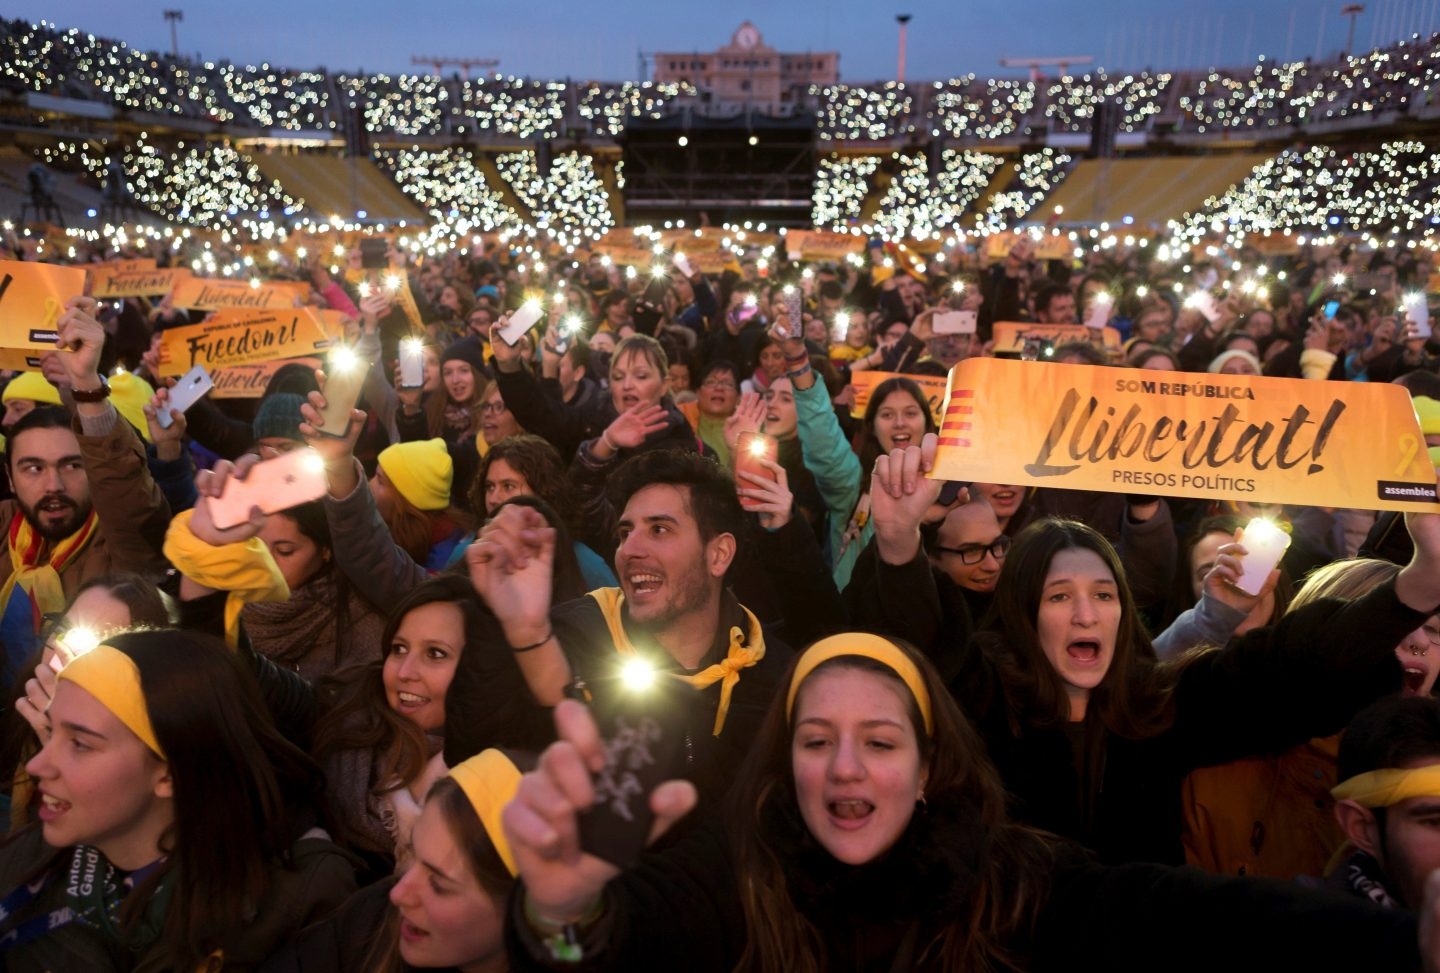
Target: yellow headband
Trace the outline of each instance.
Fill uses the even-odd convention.
[[[449,776],[456,781],[472,806],[510,874],[518,877],[518,870],[501,824],[501,813],[504,807],[515,795],[522,775],[516,766],[498,749],[488,749],[462,762],[450,771]]]
[[[1354,776],[1342,782],[1332,789],[1331,794],[1337,800],[1350,800],[1368,808],[1390,807],[1412,797],[1440,797],[1440,764],[1413,769],[1382,769]]]
[[[154,733],[145,702],[139,669],[130,657],[111,645],[102,644],[72,660],[58,673],[57,680],[72,682],[92,695],[155,753],[163,760],[165,755]]]
[[[843,633],[820,640],[803,653],[795,667],[786,698],[786,714],[788,719],[792,716],[796,696],[801,685],[817,667],[830,660],[842,657],[863,657],[880,663],[893,671],[905,684],[912,694],[920,711],[927,736],[933,733],[933,719],[930,697],[918,667],[905,653],[889,640],[867,633]]]

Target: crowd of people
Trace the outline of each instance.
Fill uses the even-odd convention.
[[[428,255],[392,244],[382,266],[316,238],[283,275],[339,318],[366,375],[354,410],[334,419],[335,372],[279,361],[258,399],[203,397],[181,411],[161,356],[167,331],[206,320],[165,297],[69,301],[39,370],[10,374],[3,390],[8,571],[0,591],[9,835],[0,847],[0,965],[12,970],[999,969],[1211,967],[1270,969],[1279,963],[1440,969],[1433,822],[1440,791],[1440,516],[934,480],[937,418],[922,383],[996,350],[1002,322],[1080,325],[1107,297],[1119,346],[1084,340],[1026,348],[1034,363],[1404,385],[1434,456],[1440,455],[1440,351],[1413,296],[1431,290],[1432,252],[1339,236],[1282,251],[1212,245],[1163,263],[1152,248],[1124,245],[1042,258],[1024,233],[1002,251],[949,246],[922,260],[878,238],[833,262],[773,248],[704,273],[675,246],[639,268],[583,248],[485,239]],[[70,244],[8,233],[0,258],[75,263],[185,255],[177,237]],[[1242,589],[1245,520],[1265,515],[1293,540],[1257,594]],[[310,462],[320,496],[297,503],[275,473]],[[937,313],[973,311],[973,333],[935,328]],[[539,322],[520,335],[505,329],[538,302]],[[235,508],[247,482],[271,491]]]
[[[680,105],[701,106],[705,100],[691,84],[541,80],[502,75],[476,78],[434,75],[351,74],[314,65],[299,69],[193,60],[144,51],[70,27],[0,18],[0,87],[105,103],[124,111],[292,132],[341,131],[345,126],[346,105],[358,105],[367,132],[374,135],[455,136],[478,131],[521,139],[556,138],[576,124],[594,136],[619,136],[631,118],[655,117]],[[1358,54],[1338,56],[1334,61],[1260,59],[1252,65],[1221,69],[1093,71],[1040,80],[981,78],[972,74],[932,82],[813,85],[797,94],[814,113],[822,140],[879,141],[934,132],[986,141],[1030,136],[1045,128],[1074,134],[1091,132],[1099,106],[1111,106],[1119,113],[1118,130],[1125,133],[1199,134],[1296,128],[1349,118],[1369,119],[1383,112],[1418,114],[1429,106],[1440,71],[1440,49],[1435,36],[1414,36]]]

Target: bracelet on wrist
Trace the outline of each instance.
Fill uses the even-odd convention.
[[[602,431],[600,439],[603,443],[611,452],[618,453],[619,449],[610,439],[608,435],[608,427]]]
[[[541,640],[524,646],[512,647],[512,654],[519,654],[531,651],[539,648],[546,644],[554,638],[554,633],[552,628]]]

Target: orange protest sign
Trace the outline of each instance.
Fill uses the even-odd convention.
[[[656,254],[651,247],[628,245],[597,243],[594,248],[594,252],[609,260],[612,264],[620,266],[634,266],[645,270],[653,265],[669,266],[669,258],[663,254]]]
[[[41,367],[41,357],[44,353],[35,349],[18,349],[0,348],[0,371],[38,371]]]
[[[252,311],[232,309],[218,312],[201,324],[169,329],[162,332],[159,369],[161,376],[180,376],[197,364],[203,364],[211,373],[222,368],[303,356],[327,348],[331,342],[313,309],[303,307],[274,311]]]
[[[298,358],[232,366],[221,369],[213,376],[214,387],[210,394],[216,398],[258,398],[262,396],[275,372],[281,367],[292,364],[302,364],[309,368],[315,369],[324,367],[323,359],[316,357]]]
[[[311,286],[302,282],[228,280],[222,279],[189,277],[178,281],[172,293],[171,305],[178,308],[205,310],[228,308],[259,310],[274,310],[293,307],[308,297]]]
[[[808,261],[840,261],[849,255],[863,252],[867,240],[861,236],[814,230],[792,230],[787,231],[784,241],[785,251],[793,257],[799,253],[799,258]]]
[[[1035,234],[1027,234],[1034,245],[1034,258],[1039,259],[1066,259],[1073,254],[1074,245],[1067,236],[1050,233],[1036,238]],[[1020,234],[1013,231],[1008,231],[989,235],[987,239],[986,252],[988,257],[994,261],[1005,258],[1019,238]]]
[[[0,347],[16,349],[35,349],[54,350],[57,338],[56,325],[67,301],[84,293],[85,273],[83,268],[24,261],[0,261]]]
[[[934,477],[946,479],[1089,490],[1369,509],[1437,512],[1436,477],[1408,393],[1395,385],[1136,370],[985,358],[964,360],[951,371]]]
[[[897,377],[907,378],[919,385],[929,404],[932,416],[938,420],[945,394],[947,381],[946,377],[927,375],[898,375],[894,373],[871,371],[852,372],[851,383],[856,389],[855,399],[850,414],[855,418],[863,418],[871,396],[875,388],[886,380]]]
[[[121,268],[110,265],[102,265],[91,269],[91,294],[98,299],[108,299],[156,295],[168,293],[181,281],[191,277],[191,271],[183,268]]]
[[[1027,339],[1035,339],[1049,343],[1054,347],[1073,342],[1096,343],[1097,332],[1081,324],[1043,324],[1027,322],[997,322],[993,325],[994,353],[999,354],[1021,354]],[[1122,348],[1119,332],[1110,326],[1099,330],[1100,345],[1108,351],[1117,352]]]
[[[90,265],[89,269],[93,270],[100,269],[107,269],[122,272],[145,270],[155,270],[158,262],[153,258],[128,258],[111,260]]]

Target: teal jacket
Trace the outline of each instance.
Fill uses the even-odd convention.
[[[812,473],[829,515],[828,554],[836,587],[843,591],[849,580],[857,557],[873,537],[873,526],[868,520],[858,537],[845,546],[844,533],[862,493],[863,473],[859,459],[850,446],[836,416],[825,384],[817,377],[810,389],[795,388],[799,433],[805,465]]]

